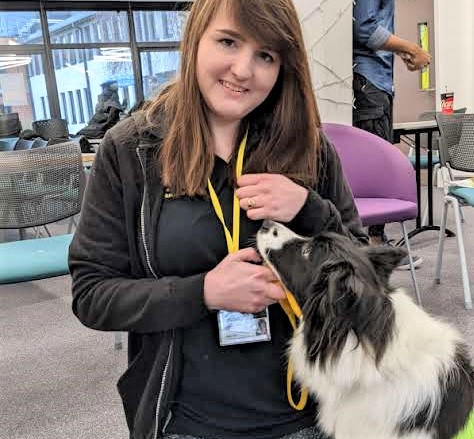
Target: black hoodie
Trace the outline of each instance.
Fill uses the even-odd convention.
[[[73,312],[84,325],[94,329],[108,331],[128,331],[128,351],[129,367],[118,381],[118,389],[122,398],[128,425],[133,439],[154,439],[159,438],[169,410],[169,402],[175,393],[179,379],[180,361],[179,348],[182,342],[182,328],[190,326],[209,314],[203,299],[204,273],[184,278],[168,276],[162,277],[154,265],[155,257],[152,243],[156,241],[155,234],[164,191],[154,161],[162,139],[160,129],[151,134],[142,129],[145,125],[143,116],[138,114],[121,122],[107,132],[99,148],[89,180],[79,224],[70,248],[69,263],[72,278]],[[322,135],[319,184],[310,191],[306,203],[289,226],[299,234],[310,235],[334,226],[363,243],[367,243],[350,189],[342,173],[340,162],[334,149]],[[258,136],[255,132],[249,134],[249,149]]]

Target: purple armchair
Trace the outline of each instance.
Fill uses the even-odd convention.
[[[367,226],[395,222],[401,223],[403,234],[410,259],[410,268],[417,299],[421,305],[421,300],[410,250],[410,246],[405,221],[417,218],[417,201],[415,172],[409,160],[394,146],[378,136],[352,126],[331,123],[323,124],[323,132],[333,144],[340,158],[345,176],[352,190],[357,208],[363,225]]]

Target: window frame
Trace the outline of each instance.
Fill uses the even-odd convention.
[[[80,63],[78,53],[84,49],[84,58],[101,48],[126,47],[130,49],[132,58],[132,69],[135,80],[135,92],[137,103],[144,99],[141,59],[141,52],[154,50],[179,50],[180,41],[152,42],[137,42],[133,12],[138,11],[179,11],[188,10],[193,1],[184,0],[155,2],[145,1],[85,1],[81,2],[45,0],[41,1],[19,0],[14,2],[3,2],[0,11],[35,11],[40,13],[40,22],[43,34],[43,44],[23,44],[12,46],[0,46],[0,55],[11,54],[37,54],[42,56],[43,62],[43,69],[45,78],[50,118],[61,118],[60,98],[56,79],[54,55],[54,50],[68,49],[77,50],[74,54]],[[64,11],[65,10],[115,11],[117,12],[126,11],[129,30],[129,41],[108,43],[101,42],[95,43],[51,43],[47,17],[47,11]],[[103,30],[90,26],[90,36]],[[86,105],[84,113],[89,112],[89,104],[86,93],[84,97]],[[63,61],[59,55],[59,64],[62,65]]]

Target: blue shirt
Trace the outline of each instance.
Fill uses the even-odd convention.
[[[353,11],[354,15],[353,28],[353,42],[354,46],[353,51],[354,71],[363,76],[378,88],[392,95],[393,93],[393,54],[387,51],[379,50],[393,33],[394,29],[394,0],[357,0]]]

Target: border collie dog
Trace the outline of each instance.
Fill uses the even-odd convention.
[[[400,289],[392,289],[388,284],[390,274],[406,253],[403,249],[385,246],[373,247],[358,246],[348,237],[328,231],[309,239],[297,235],[281,224],[266,220],[257,234],[257,248],[264,260],[293,294],[302,309],[302,319],[289,345],[289,360],[293,364],[295,377],[318,401],[318,422],[321,429],[334,439],[453,439],[467,426],[474,407],[474,371],[470,363],[465,346],[459,334],[452,326],[429,315]]]

